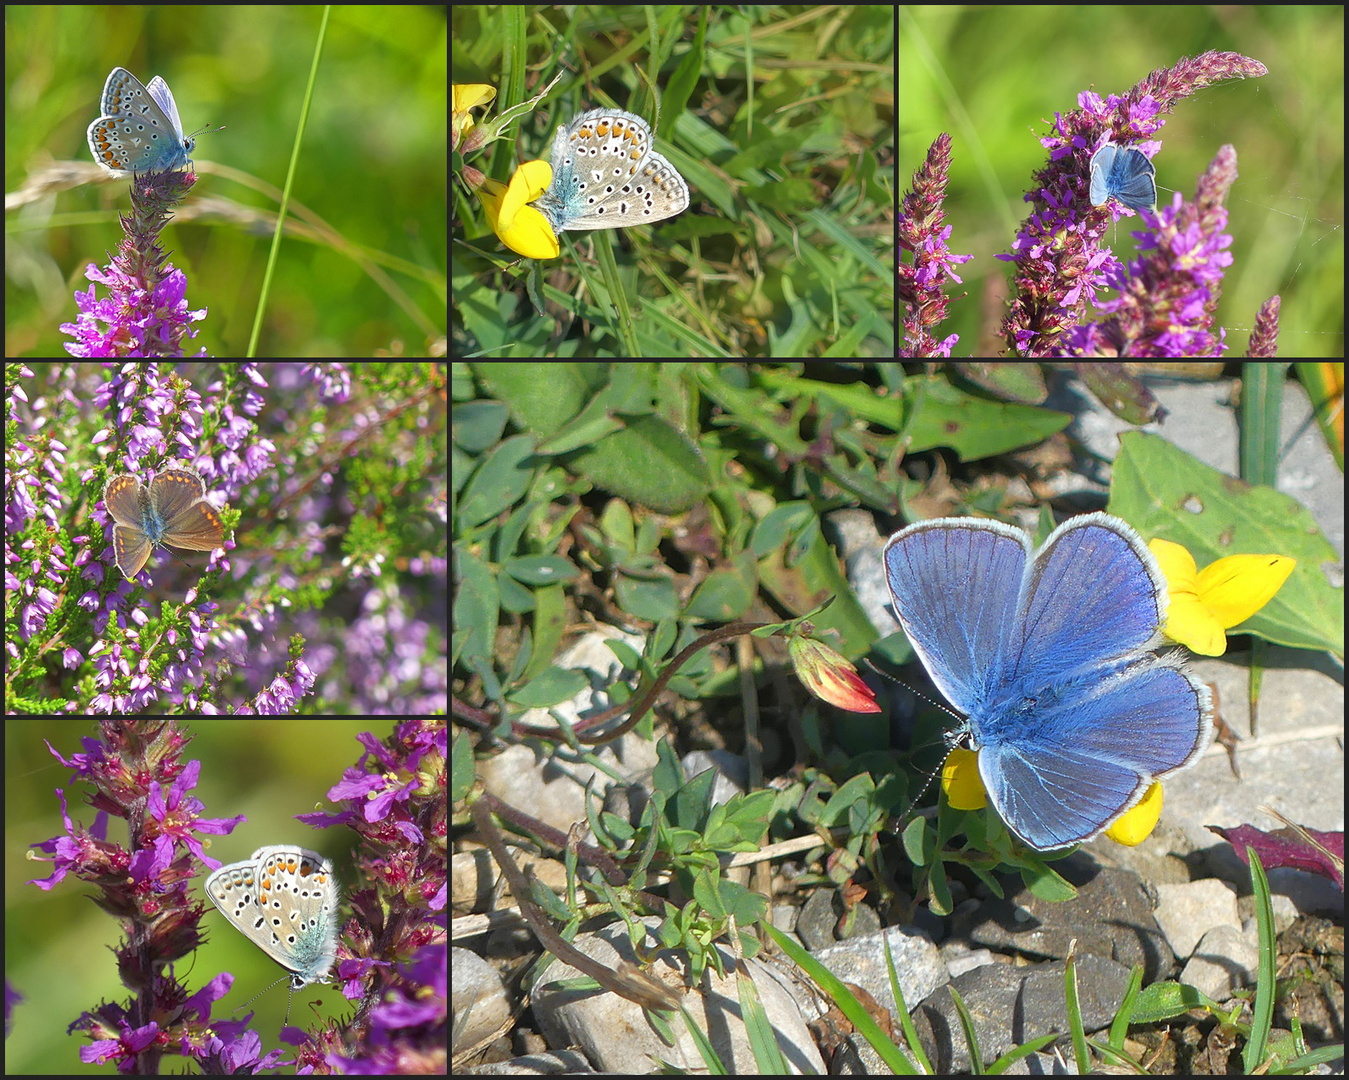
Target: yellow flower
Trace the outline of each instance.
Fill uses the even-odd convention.
[[[475,121],[469,111],[472,108],[488,104],[496,95],[496,89],[486,84],[457,84],[452,86],[451,134],[452,150],[459,149],[462,141],[474,127]]]
[[[1268,603],[1278,591],[1296,566],[1296,560],[1286,556],[1269,554],[1239,554],[1221,558],[1200,571],[1187,548],[1169,541],[1155,539],[1148,544],[1167,580],[1170,599],[1165,634],[1200,655],[1219,656],[1226,650],[1226,630],[1243,622]]]
[[[532,258],[556,258],[560,252],[560,245],[549,221],[544,214],[529,204],[539,197],[551,183],[552,171],[550,165],[541,161],[530,161],[520,165],[507,185],[487,179],[477,190],[492,228],[505,245],[519,254]]]

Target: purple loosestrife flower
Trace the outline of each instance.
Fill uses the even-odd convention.
[[[1235,153],[1225,147],[1211,166],[1194,207],[1186,208],[1179,196],[1155,216],[1144,210],[1141,217],[1154,231],[1148,242],[1155,255],[1124,265],[1100,245],[1109,224],[1123,209],[1114,199],[1099,208],[1089,198],[1090,157],[1106,142],[1131,147],[1162,128],[1158,117],[1195,92],[1222,79],[1266,74],[1263,65],[1233,53],[1209,53],[1150,74],[1123,97],[1083,93],[1078,110],[1057,119],[1056,133],[1043,139],[1052,161],[1036,175],[1037,190],[1024,197],[1036,208],[1021,228],[1009,259],[1017,263],[1017,294],[1001,329],[1018,355],[1214,355],[1222,351],[1222,333],[1212,332],[1221,271],[1232,259],[1224,250],[1232,241],[1221,233],[1227,218],[1218,204],[1235,178]],[[1112,314],[1104,324],[1085,324],[1088,303]],[[1096,300],[1099,289],[1118,288],[1120,299],[1106,305]]]
[[[1234,148],[1224,145],[1201,179],[1197,200],[1186,204],[1179,193],[1158,211],[1155,230],[1139,236],[1149,254],[1125,265],[1115,261],[1106,275],[1109,285],[1119,291],[1118,299],[1097,305],[1112,316],[1104,321],[1077,325],[1066,332],[1060,345],[1068,355],[1197,356],[1220,355],[1225,348],[1222,328],[1214,335],[1214,314],[1225,268],[1234,261],[1227,250],[1233,239],[1223,231],[1228,217],[1222,202],[1236,176]]]
[[[905,196],[900,210],[898,231],[901,249],[914,253],[911,267],[901,261],[898,271],[899,295],[904,307],[905,345],[901,345],[898,355],[902,357],[949,356],[957,337],[952,335],[939,342],[932,337],[927,328],[939,324],[945,317],[949,301],[941,288],[948,277],[959,284],[961,280],[952,268],[974,257],[950,254],[947,244],[952,228],[942,226],[942,208],[950,167],[950,136],[944,133],[934,142],[924,166],[915,176],[914,189]]]
[[[328,808],[298,817],[304,824],[327,831],[325,853],[356,841],[352,858],[337,860],[344,883],[334,990],[322,995],[332,1018],[315,1020],[303,1041],[288,1031],[301,1072],[330,1071],[340,1062],[372,1075],[411,1071],[412,1061],[425,1071],[444,1070],[449,1023],[448,914],[449,745],[444,718],[416,719],[362,732],[355,723],[309,720],[315,760],[298,769],[264,725],[234,721],[188,726],[172,717],[153,720],[107,718],[91,736],[87,723],[54,721],[49,751],[74,777],[49,799],[61,822],[52,838],[32,844],[37,859],[51,863],[49,876],[28,882],[47,892],[89,891],[101,912],[117,922],[122,938],[89,954],[86,976],[102,967],[124,989],[83,1006],[72,995],[63,1023],[83,1041],[79,1055],[131,1074],[162,1071],[174,1055],[209,1073],[276,1064],[282,1053],[263,1054],[253,1012],[238,1015],[224,999],[235,977],[212,966],[235,932],[213,915],[202,928],[208,906],[197,899],[204,870],[218,869],[229,841],[208,854],[209,838],[226,837],[246,820],[243,815],[223,816],[201,801],[221,791],[251,805],[277,800],[303,805],[318,795],[305,782],[324,768],[342,769],[327,787]],[[67,795],[89,807],[89,823],[67,809]],[[78,754],[58,747],[85,732]],[[182,964],[209,937],[213,948]],[[198,784],[214,770],[215,784]]]
[[[195,174],[176,172],[135,174],[131,184],[132,212],[120,216],[125,235],[120,251],[106,271],[91,263],[85,272],[88,280],[108,286],[108,295],[100,300],[93,284],[86,293],[75,292],[79,313],[75,322],[62,324],[61,330],[77,339],[65,346],[74,357],[183,357],[182,341],[197,334],[190,324],[205,318],[205,309],[190,312],[186,299],[186,277],[167,262],[157,239],[170,217],[171,208],[195,184]],[[204,349],[197,356],[207,356]]]

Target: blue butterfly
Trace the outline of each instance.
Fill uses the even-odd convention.
[[[1168,603],[1166,582],[1154,556],[1133,529],[1118,518],[1095,512],[1070,519],[1053,531],[1037,552],[1024,532],[999,522],[964,518],[922,521],[895,533],[884,549],[884,564],[897,615],[917,655],[941,692],[967,716],[962,728],[979,754],[978,767],[990,801],[1011,830],[1034,849],[1047,850],[1069,846],[1096,835],[1141,799],[1155,780],[1195,763],[1213,736],[1211,693],[1174,655],[1154,655]]]
[[[1121,147],[1107,143],[1094,154],[1090,163],[1090,199],[1093,205],[1102,206],[1111,198],[1128,208],[1138,211],[1154,208],[1156,203],[1155,166],[1141,151],[1133,147]]]

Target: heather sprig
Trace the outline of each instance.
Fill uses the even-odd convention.
[[[449,637],[434,616],[446,610],[449,569],[445,515],[448,460],[445,368],[432,365],[169,365],[146,362],[86,365],[67,363],[8,366],[6,488],[10,503],[5,534],[11,627],[5,698],[11,714],[122,713],[132,710],[381,712],[436,713],[445,711]],[[202,477],[222,519],[224,546],[209,553],[157,549],[133,583],[118,569],[111,518],[103,500],[110,478],[126,473],[147,484],[163,470],[185,466]]]

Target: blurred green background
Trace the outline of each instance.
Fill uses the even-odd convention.
[[[293,154],[322,20],[321,6],[6,7],[7,356],[66,356],[60,324],[75,318],[74,289],[87,289],[86,264],[103,265],[122,241],[116,214],[129,208],[129,180],[104,180],[85,142],[109,70],[120,64],[144,82],[161,74],[172,89],[187,134],[209,125],[227,129],[201,135],[192,157],[200,178],[162,236],[171,262],[188,274],[188,308],[208,310],[189,352],[205,347],[211,355],[240,356],[249,342],[280,201]],[[311,109],[298,151],[288,226],[264,311],[259,356],[442,355],[446,317],[448,60],[446,9],[438,6],[333,7],[319,61]]]
[[[97,813],[85,800],[91,787],[50,754],[47,742],[67,760],[86,751],[82,740],[100,735],[96,720],[58,718],[10,719],[5,723],[6,777],[6,976],[8,989],[25,997],[12,1010],[6,1053],[7,1073],[108,1073],[107,1066],[82,1066],[77,1055],[88,1041],[66,1028],[103,1000],[125,1004],[128,992],[118,979],[114,949],[122,939],[121,923],[91,902],[96,889],[70,874],[48,892],[26,882],[51,876],[52,863],[28,859],[30,845],[66,835],[57,788],[65,791],[66,812],[79,828],[92,829]],[[199,836],[211,857],[225,864],[248,858],[257,847],[294,842],[332,858],[345,897],[354,884],[352,832],[343,828],[315,829],[294,819],[296,815],[340,810],[325,795],[364,751],[356,740],[363,731],[385,738],[391,721],[239,717],[180,721],[192,738],[181,758],[202,763],[197,787],[187,794],[203,803],[202,819],[248,818],[227,835]],[[237,1014],[231,1011],[287,973],[229,925],[204,896],[205,868],[188,891],[208,910],[202,920],[204,945],[175,963],[175,974],[191,995],[223,970],[235,975],[234,986],[210,1011],[210,1020],[240,1021],[252,1011],[264,1052],[277,1048],[290,990],[283,982]],[[349,1014],[355,1006],[332,985],[306,987],[295,993],[291,1026],[313,1027],[320,1017]],[[127,821],[117,817],[106,824],[108,843],[127,847]],[[182,1072],[181,1062],[165,1061],[165,1072]],[[343,900],[342,923],[350,917],[350,904]]]
[[[933,335],[961,334],[953,355],[978,355],[1002,348],[1002,341],[985,336],[1002,319],[1012,268],[992,256],[1010,251],[1016,230],[1030,209],[1021,198],[1048,157],[1038,138],[1049,133],[1055,116],[1076,109],[1079,92],[1123,94],[1150,73],[1211,50],[1240,53],[1268,67],[1263,78],[1228,81],[1197,92],[1164,115],[1156,164],[1159,203],[1178,191],[1193,200],[1197,178],[1224,143],[1236,147],[1240,175],[1227,204],[1234,262],[1222,284],[1217,321],[1227,328],[1228,356],[1242,356],[1259,306],[1275,293],[1282,297],[1279,349],[1284,356],[1343,356],[1344,302],[1343,245],[1344,181],[1344,12],[1342,7],[1205,6],[929,7],[899,7],[899,190],[902,197],[938,133],[950,132],[954,157],[945,209],[952,251],[976,257],[957,269],[965,285],[952,284],[950,317]],[[1137,219],[1120,220],[1118,255],[1131,256]]]

